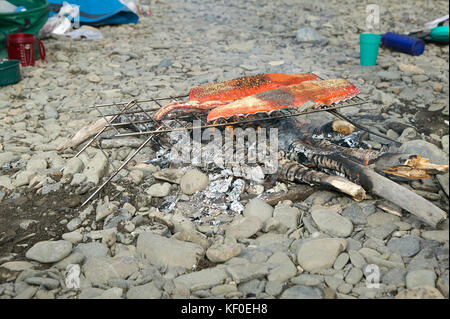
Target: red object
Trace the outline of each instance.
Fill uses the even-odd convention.
[[[360,93],[359,89],[351,83],[344,79],[329,79],[331,80],[313,81],[308,81],[267,91],[236,100],[228,104],[212,109],[207,116],[207,122],[222,118],[229,118],[233,116],[239,116],[253,114],[261,112],[269,112],[280,109],[300,107],[309,101],[315,102],[315,106],[327,105],[349,99]]]
[[[155,120],[160,120],[172,111],[183,111],[185,112],[207,110],[213,109],[239,99],[269,90],[318,79],[316,75],[308,73],[302,74],[294,74],[268,73],[242,77],[217,83],[209,83],[198,86],[191,89],[189,95],[189,102],[175,102],[164,106],[154,116]]]
[[[22,66],[35,66],[36,57],[35,44],[37,42],[38,46],[39,54],[42,60],[46,59],[45,58],[45,48],[42,42],[38,39],[32,34],[22,33],[15,34],[11,34],[6,38],[8,54],[8,58],[11,59],[20,60]]]

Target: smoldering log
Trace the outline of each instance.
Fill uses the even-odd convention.
[[[280,152],[279,164],[278,165],[278,170],[280,177],[284,178],[292,182],[301,182],[309,184],[324,185],[335,189],[341,192],[349,195],[356,201],[362,201],[365,197],[365,190],[361,186],[356,184],[341,176],[332,176],[320,171],[313,170],[296,162],[289,160],[282,155],[286,152]]]
[[[441,165],[430,163],[428,159],[423,158],[419,155],[402,153],[397,153],[383,152],[375,150],[344,147],[333,144],[326,140],[322,140],[314,143],[314,146],[323,149],[332,150],[337,152],[341,155],[356,161],[361,164],[368,165],[372,165],[375,171],[382,172],[389,175],[394,175],[399,177],[403,177],[407,179],[415,179],[428,178],[430,174],[436,174],[448,172],[449,165]]]
[[[315,192],[316,192],[318,188],[313,186],[306,185],[297,185],[291,188],[287,192],[266,193],[259,196],[254,195],[247,198],[241,198],[241,201],[244,202],[253,198],[257,197],[263,200],[270,205],[274,206],[279,202],[286,200],[297,201],[303,201]]]
[[[356,182],[364,187],[366,191],[377,195],[388,200],[409,212],[433,227],[437,228],[444,222],[447,216],[445,212],[419,195],[379,174],[369,167],[358,163],[338,154],[337,152],[322,150],[296,139],[289,148],[291,158],[302,162],[306,160],[314,164],[318,169],[335,171],[343,174],[351,180]]]

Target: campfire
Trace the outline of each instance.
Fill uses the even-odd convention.
[[[401,178],[406,180],[427,178],[431,175],[448,172],[448,165],[436,165],[417,154],[403,154],[371,149],[361,138],[365,130],[374,133],[338,113],[339,108],[362,105],[366,102],[358,97],[359,89],[347,80],[341,79],[322,80],[313,74],[284,75],[280,74],[261,74],[217,83],[201,85],[191,90],[189,95],[145,100],[133,100],[127,103],[104,104],[92,106],[99,112],[101,118],[78,132],[58,149],[75,148],[87,141],[75,156],[78,156],[90,146],[98,147],[108,158],[105,148],[129,146],[137,149],[85,200],[84,205],[94,198],[124,167],[131,165],[143,165],[135,160],[136,155],[148,145],[157,150],[160,158],[148,159],[143,163],[169,162],[174,160],[171,151],[178,148],[187,150],[188,141],[191,161],[196,152],[203,152],[210,161],[190,162],[210,172],[229,170],[231,176],[261,182],[270,175],[274,179],[303,184],[280,193],[260,195],[268,202],[296,197],[299,193],[307,193],[308,187],[315,185],[334,189],[350,196],[356,201],[364,200],[368,195],[375,195],[394,203],[433,227],[438,227],[446,218],[446,213],[435,205],[393,180]],[[218,161],[215,148],[202,148],[202,141],[194,137],[205,136],[207,130],[209,135],[219,135],[222,153],[237,154],[239,147],[247,149],[241,161]],[[255,129],[255,134],[266,133],[272,128],[277,128],[279,147],[275,151],[266,144],[262,147],[249,137],[239,140],[239,136],[249,128]],[[333,121],[331,125],[322,122],[314,127],[303,123],[302,116],[318,112],[328,112],[344,120]],[[260,161],[247,164],[254,153],[252,149],[276,157],[276,168],[273,172],[273,161]],[[235,186],[236,194],[228,199],[230,205],[239,206],[239,196],[243,188],[241,181]],[[174,135],[178,134],[177,140],[172,139]]]

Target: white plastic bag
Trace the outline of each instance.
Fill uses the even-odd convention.
[[[142,12],[141,7],[138,0],[119,0],[120,2],[126,6],[133,12],[137,15],[141,15]]]
[[[64,1],[62,6],[58,14],[51,17],[47,20],[46,24],[42,28],[40,32],[43,39],[51,34],[62,35],[66,34],[74,28],[79,28],[79,6],[70,4]]]

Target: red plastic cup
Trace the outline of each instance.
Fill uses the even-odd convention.
[[[11,60],[20,60],[22,66],[34,66],[36,61],[36,56],[35,45],[37,42],[38,46],[39,53],[41,60],[45,60],[45,48],[42,42],[38,39],[32,34],[22,33],[18,33],[16,34],[10,34],[6,39],[8,54],[8,58]]]

